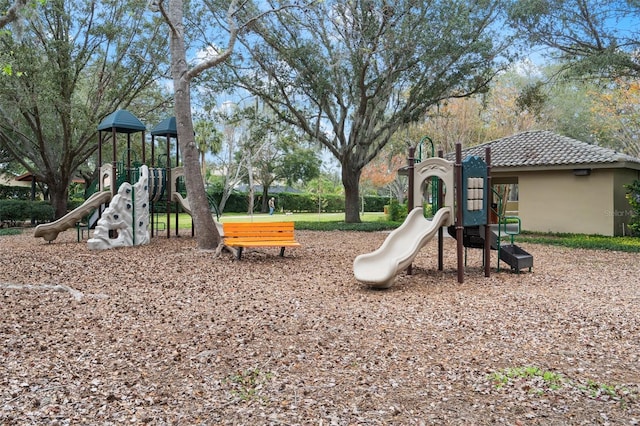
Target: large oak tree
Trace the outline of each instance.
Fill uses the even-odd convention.
[[[532,47],[543,47],[550,48],[549,53],[574,71],[582,75],[597,75],[607,77],[640,77],[640,3],[636,0],[512,0],[510,14],[511,22],[527,36]]]
[[[488,0],[476,1],[442,1],[326,0],[308,7],[288,9],[255,23],[239,36],[241,54],[229,68],[231,78],[226,81],[227,87],[239,87],[259,97],[278,113],[279,119],[298,127],[329,150],[341,164],[346,206],[345,221],[359,222],[359,181],[362,170],[387,143],[392,135],[405,124],[422,120],[428,108],[447,98],[462,97],[484,90],[504,63],[512,40],[502,28],[505,16],[501,1]],[[274,1],[267,1],[268,7],[274,7]]]
[[[119,2],[51,0],[46,0],[25,17],[18,30],[0,34],[0,47],[14,72],[0,76],[0,144],[41,183],[46,185],[57,218],[67,212],[68,187],[78,168],[88,162],[97,147],[96,129],[101,119],[117,109],[126,108],[138,97],[156,85],[159,74],[158,65],[166,55],[166,39],[158,32],[157,25],[150,20],[145,1],[133,0]],[[6,26],[12,31],[12,23]]]

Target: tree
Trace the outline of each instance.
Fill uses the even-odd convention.
[[[151,3],[153,10],[159,11],[169,28],[170,54],[174,93],[176,124],[185,173],[185,183],[192,210],[192,215],[198,247],[202,249],[215,249],[220,243],[220,236],[211,215],[199,161],[199,151],[194,135],[191,107],[191,82],[204,71],[214,67],[227,60],[233,51],[239,27],[235,24],[234,15],[237,11],[237,0],[232,0],[226,14],[229,27],[227,48],[219,53],[214,53],[197,64],[190,67],[187,61],[187,52],[185,40],[184,11],[184,0],[156,0]]]
[[[189,22],[196,26],[197,37],[204,37],[203,50],[207,54],[191,67],[187,60],[187,48],[188,36],[184,23],[185,2],[181,0],[151,0],[150,5],[152,10],[159,11],[169,28],[170,38],[171,73],[173,79],[176,121],[185,172],[185,181],[192,210],[192,215],[198,247],[202,249],[213,249],[220,245],[220,236],[211,216],[199,163],[199,155],[194,136],[191,106],[191,82],[206,70],[214,68],[228,60],[233,52],[239,31],[255,23],[268,13],[277,12],[277,9],[255,14],[250,1],[231,0],[225,10],[218,2],[204,2],[200,4],[188,3]],[[223,34],[227,46],[222,50],[218,44],[208,38],[209,29],[201,25],[202,21],[218,23],[220,31],[213,31],[218,35]],[[241,24],[237,19],[241,13],[245,18]]]
[[[623,79],[617,79],[604,90],[600,90],[589,92],[593,101],[591,110],[593,125],[591,126],[595,140],[600,146],[606,146],[640,158],[640,99],[640,80],[630,81]]]
[[[229,70],[231,77],[224,83],[229,87],[236,86],[258,96],[278,114],[279,119],[297,127],[328,149],[341,165],[346,204],[345,221],[359,222],[359,181],[363,167],[373,159],[396,131],[407,123],[421,120],[429,107],[447,98],[467,96],[484,90],[500,67],[513,41],[501,28],[501,2],[492,0],[419,2],[403,0],[392,3],[382,0],[319,1],[308,7],[284,10],[250,26],[239,37],[243,54]]]
[[[96,129],[101,119],[115,110],[128,107],[134,99],[155,88],[165,48],[156,26],[145,14],[145,2],[140,0],[107,3],[90,0],[72,2],[60,0],[48,0],[26,17],[20,32],[0,35],[0,51],[13,53],[5,57],[14,72],[0,76],[0,144],[41,183],[46,184],[56,217],[64,215],[67,210],[68,187],[76,170],[90,159],[97,147]]]
[[[407,164],[406,155],[396,154],[391,156],[385,155],[380,155],[368,164],[364,169],[361,177],[363,182],[367,182],[367,186],[377,189],[385,188],[389,190],[398,201],[402,203],[407,189],[406,178],[398,174],[398,170]]]
[[[200,156],[201,173],[203,177],[207,175],[206,164],[206,154],[211,153],[218,153],[222,148],[222,134],[216,129],[214,124],[210,117],[198,119],[194,124],[196,142]]]
[[[18,19],[21,9],[25,8],[29,3],[35,3],[37,2],[26,0],[14,0],[4,13],[0,13],[0,30],[6,26],[10,23]]]
[[[580,75],[590,74],[611,77],[640,77],[640,3],[632,0],[514,0],[511,5],[510,12],[511,23],[527,36],[532,46],[541,46],[551,48],[551,54],[557,56],[568,67]]]
[[[318,177],[320,170],[321,161],[318,157],[317,150],[311,145],[305,144],[299,134],[289,127],[276,123],[265,122],[262,131],[255,132],[251,142],[256,143],[256,138],[263,138],[259,144],[261,148],[256,153],[255,170],[255,180],[262,185],[262,202],[261,209],[263,213],[268,211],[268,193],[273,184],[281,181],[290,186],[300,181],[306,181]]]

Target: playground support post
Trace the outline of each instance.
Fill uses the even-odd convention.
[[[462,171],[461,148],[461,143],[457,142],[455,148],[455,163],[454,167],[455,171],[456,189],[455,187],[456,195],[456,218],[455,222],[457,246],[457,273],[458,283],[464,283],[464,270],[463,247],[463,214],[462,207],[463,203],[462,184]]]
[[[415,183],[414,171],[415,167],[415,147],[409,147],[408,166],[408,183],[409,191],[407,203],[407,211],[408,213],[412,211],[414,207],[415,203],[414,197],[413,190]],[[412,263],[406,268],[407,275],[412,275]]]
[[[110,185],[111,187],[111,191],[112,199],[117,193],[118,188],[116,187],[117,177],[117,155],[116,130],[114,126],[112,129],[112,146],[113,144],[112,151],[113,154],[112,159],[112,172]]]
[[[485,188],[486,193],[485,197],[486,203],[486,220],[484,240],[484,271],[485,277],[490,277],[491,246],[491,220],[492,198],[491,157],[491,151],[490,147],[485,147],[485,161],[487,165],[487,180]]]
[[[444,247],[443,248],[444,242],[443,238],[444,234],[443,229],[441,226],[438,230],[438,270],[443,272],[444,266],[443,268],[444,263],[443,259]],[[437,195],[437,206],[441,208],[444,204],[443,183],[442,181],[438,182]],[[441,158],[445,155],[442,149],[438,149],[438,157]]]

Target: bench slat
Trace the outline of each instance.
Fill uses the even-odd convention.
[[[301,245],[297,242],[283,241],[252,241],[246,240],[248,241],[231,241],[225,244],[229,246],[256,247],[266,247],[270,246],[274,247],[276,246],[281,247],[279,246],[296,247]]]
[[[267,247],[272,246],[281,248],[279,256],[283,256],[285,247],[296,247],[301,245],[295,240],[294,233],[294,222],[257,222],[253,223],[239,222],[230,222],[228,223],[223,223],[223,228],[225,245],[233,247],[238,247],[237,258],[240,259],[243,247]]]

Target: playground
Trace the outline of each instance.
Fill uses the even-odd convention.
[[[400,270],[390,288],[378,290],[355,279],[353,269],[355,257],[376,250],[390,235],[386,233],[295,231],[300,245],[279,258],[276,248],[247,249],[239,262],[229,252],[214,260],[212,253],[197,250],[189,231],[178,238],[151,238],[147,245],[95,251],[77,240],[74,228],[61,232],[51,245],[28,230],[22,235],[0,237],[0,253],[4,266],[0,272],[0,338],[3,342],[0,369],[0,424],[312,424],[316,425],[449,424],[638,424],[640,420],[640,295],[638,254],[570,249],[522,243],[523,249],[536,255],[534,272],[495,271],[496,251],[492,252],[492,275],[483,276],[482,250],[469,249],[463,284],[456,280],[456,241],[446,235],[443,242],[443,271],[438,270],[438,243],[426,244],[412,259],[412,276]]]

